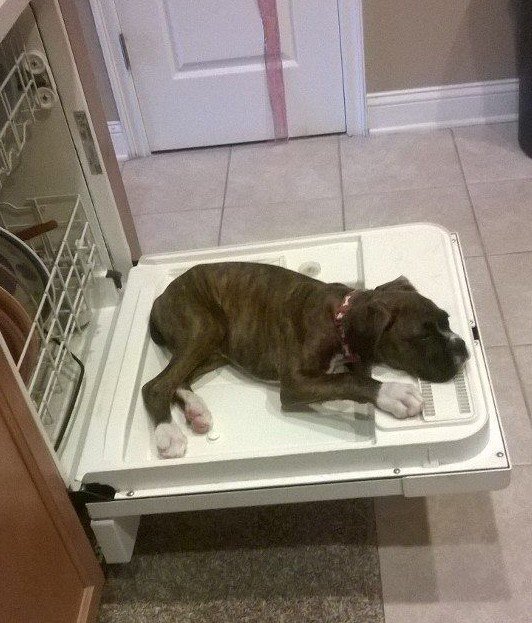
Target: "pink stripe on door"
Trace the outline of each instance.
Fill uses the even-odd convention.
[[[281,49],[279,25],[276,0],[257,0],[261,16],[264,33],[264,54],[268,89],[273,118],[275,140],[288,139],[288,134],[286,104]]]

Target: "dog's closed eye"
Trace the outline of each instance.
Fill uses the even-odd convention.
[[[449,316],[450,315],[446,314],[441,316],[440,317],[437,322],[438,328],[442,329],[443,330],[448,330],[450,329],[449,320]]]
[[[416,334],[409,337],[408,340],[410,342],[427,342],[435,337],[431,334],[427,334],[423,333],[424,334]]]

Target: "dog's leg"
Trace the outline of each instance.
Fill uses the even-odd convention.
[[[201,377],[210,372],[229,363],[228,359],[220,353],[214,353],[210,356],[194,369],[192,373],[185,379],[185,383],[190,386]]]
[[[281,402],[284,410],[297,410],[299,405],[305,405],[332,400],[351,400],[361,403],[371,403],[399,418],[414,416],[422,411],[423,403],[422,396],[414,386],[396,383],[382,383],[368,376],[353,373],[325,374],[317,374],[285,373],[281,379]]]
[[[171,346],[174,353],[180,353],[173,356],[170,362],[162,372],[143,386],[142,393],[146,407],[151,418],[155,425],[155,438],[159,454],[163,458],[169,458],[183,456],[186,450],[186,437],[172,419],[170,409],[171,404],[175,398],[181,398],[175,393],[179,389],[190,389],[187,385],[190,379],[197,378],[199,372],[204,373],[208,371],[205,364],[209,362],[213,363],[211,353],[216,349],[223,335],[219,329],[212,323],[209,328],[204,328],[198,323],[197,328],[179,342]],[[205,410],[200,409],[205,417],[196,421],[195,430],[206,432],[210,426],[208,411],[205,406]],[[199,414],[196,405],[191,405],[190,416],[194,422]]]
[[[170,408],[176,389],[182,386],[186,379],[197,366],[199,357],[197,352],[195,353],[192,349],[188,352],[184,352],[179,356],[174,356],[165,369],[158,375],[143,386],[142,393],[146,407],[151,418],[155,425],[155,438],[159,455],[163,458],[171,458],[183,456],[186,450],[186,437],[172,419]]]
[[[348,372],[343,372],[335,374],[289,372],[285,371],[280,380],[280,392],[283,409],[290,409],[298,405],[304,405],[333,400],[353,400],[361,403],[368,402],[375,403],[379,389],[381,384],[373,379],[364,377]]]
[[[176,400],[183,411],[187,421],[195,432],[200,434],[208,432],[212,426],[212,416],[207,406],[203,400],[192,391],[191,384],[200,377],[215,369],[227,363],[226,359],[220,355],[215,354],[197,367],[185,381],[183,387],[176,389]]]
[[[155,439],[158,452],[161,458],[174,458],[183,456],[186,452],[187,438],[172,418],[170,410],[174,385],[171,380],[177,376],[182,378],[186,376],[187,370],[182,370],[184,364],[180,358],[174,357],[161,373],[143,386],[142,393],[147,410],[155,426]]]

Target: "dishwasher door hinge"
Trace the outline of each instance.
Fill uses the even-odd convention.
[[[111,486],[98,483],[82,483],[80,489],[76,491],[69,491],[69,495],[75,507],[79,504],[84,505],[91,502],[100,502],[111,501],[115,498],[116,490]]]
[[[131,69],[130,60],[128,51],[125,39],[123,33],[119,33],[118,37],[121,50],[124,62],[125,67],[129,72]]]
[[[107,270],[106,275],[105,273],[106,278],[112,279],[115,286],[118,290],[121,290],[123,286],[122,281],[122,273],[116,270],[115,270],[109,269],[111,270]]]

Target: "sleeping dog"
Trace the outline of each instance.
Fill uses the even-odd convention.
[[[328,284],[281,267],[256,263],[228,262],[195,266],[174,280],[154,302],[150,318],[150,333],[155,342],[168,348],[172,355],[168,367],[142,387],[145,405],[154,423],[157,449],[162,458],[184,456],[187,438],[171,418],[171,402],[177,401],[192,429],[199,433],[206,433],[212,425],[211,413],[202,400],[191,391],[191,384],[201,376],[221,366],[230,364],[259,379],[279,382],[282,410],[303,410],[313,403],[342,399],[372,404],[400,419],[420,414],[423,406],[421,394],[415,385],[377,381],[370,376],[371,365],[379,363],[406,371],[410,375],[434,382],[447,382],[458,372],[468,356],[464,341],[450,330],[447,313],[422,296],[404,276],[371,290],[354,291],[342,284]]]

